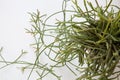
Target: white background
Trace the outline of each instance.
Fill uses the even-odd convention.
[[[0,47],[2,47],[3,45],[4,48],[2,53],[6,60],[10,60],[11,61],[15,59],[20,53],[22,49],[27,50],[29,52],[27,56],[25,56],[25,59],[30,61],[31,59],[31,62],[34,57],[34,54],[32,54],[33,50],[30,46],[29,44],[31,44],[33,42],[32,37],[28,34],[25,33],[25,28],[30,28],[30,24],[29,21],[30,17],[28,13],[29,12],[36,12],[37,9],[40,10],[41,14],[48,14],[48,15],[57,11],[61,10],[62,0],[0,0]],[[0,80],[26,80],[27,76],[27,72],[23,74],[22,74],[20,69],[14,66],[10,66],[0,70]],[[65,77],[63,77],[63,80],[73,80],[75,77],[71,74],[67,74],[69,73],[65,72],[61,74],[65,74]],[[112,3],[119,5],[120,3],[120,1],[118,0],[113,0],[114,2]],[[35,76],[30,80],[35,80],[36,74]],[[82,0],[81,1],[81,7],[83,7],[82,4],[83,6]],[[105,4],[105,1],[104,2],[100,2],[101,4]],[[47,80],[53,80],[49,78],[48,78]],[[87,0],[90,1],[95,1],[93,0]],[[101,1],[103,0],[99,0]],[[0,64],[1,66],[1,62]]]

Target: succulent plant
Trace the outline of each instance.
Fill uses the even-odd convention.
[[[26,64],[30,65],[23,68],[26,69],[28,68],[32,70],[31,71],[29,75],[27,80],[29,80],[30,76],[35,69],[38,75],[39,75],[39,79],[37,80],[42,80],[43,78],[49,74],[53,75],[54,76],[59,80],[61,80],[60,76],[57,75],[54,70],[57,68],[60,68],[65,66],[72,72],[76,75],[80,76],[76,79],[79,80],[111,80],[116,79],[120,77],[120,63],[119,65],[120,57],[120,9],[119,7],[115,5],[111,5],[112,1],[112,0],[105,6],[102,6],[95,0],[96,4],[96,6],[92,5],[92,3],[85,0],[83,1],[85,10],[83,10],[80,6],[78,1],[76,0],[71,1],[73,5],[73,10],[69,10],[66,8],[67,4],[67,0],[63,0],[62,11],[61,11],[54,13],[46,18],[45,19],[46,15],[41,15],[39,11],[36,12],[38,13],[30,13],[31,19],[32,28],[30,29],[26,29],[28,33],[32,34],[33,37],[35,41],[35,43],[33,43],[33,47],[35,48],[36,58],[34,63],[31,63],[23,61],[18,61],[21,56],[16,60],[12,63],[9,62],[9,64],[17,63],[18,64]],[[57,19],[55,25],[51,25],[47,24],[47,21],[52,17],[61,13],[62,13],[63,19],[61,20]],[[40,62],[40,58],[43,54],[47,56],[54,64],[42,63]],[[52,38],[52,41],[48,44],[46,40],[46,38]],[[74,63],[77,59],[78,63],[78,64]],[[79,73],[78,75],[76,72],[77,70]],[[116,7],[117,11],[114,10]],[[69,14],[69,19],[68,17]]]

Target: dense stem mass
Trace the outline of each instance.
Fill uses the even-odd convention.
[[[67,1],[63,1],[62,10],[62,11],[55,13],[50,16],[44,21],[41,20],[39,16],[39,12],[36,14],[31,14],[32,18],[32,22],[34,23],[32,31],[28,31],[31,33],[36,37],[37,35],[36,42],[36,51],[38,51],[38,52],[38,56],[39,58],[40,54],[44,52],[46,49],[50,50],[46,54],[50,60],[56,63],[55,65],[52,65],[52,68],[65,66],[68,67],[76,76],[76,73],[67,65],[69,64],[73,61],[77,59],[79,63],[77,64],[73,64],[71,65],[78,69],[81,69],[81,66],[86,66],[83,71],[83,75],[80,74],[80,77],[76,80],[94,80],[92,79],[101,80],[111,80],[119,77],[120,71],[115,72],[115,69],[118,68],[119,64],[120,54],[120,15],[119,8],[115,6],[114,7],[119,9],[116,13],[113,8],[110,8],[112,0],[109,3],[109,4],[104,7],[102,7],[98,4],[97,0],[96,1],[97,6],[95,8],[91,3],[84,0],[84,6],[86,10],[82,10],[79,5],[77,1],[78,0],[73,0],[75,1],[72,1],[74,6],[74,10],[68,10],[66,9],[67,5],[66,6]],[[60,13],[63,13],[63,21],[58,20],[56,24],[56,26],[48,25],[46,24],[47,20],[53,16]],[[44,37],[46,37],[47,36],[52,37],[55,39],[49,44],[45,44]],[[73,13],[70,15],[70,19],[65,18],[69,13]],[[49,31],[50,32],[56,33],[50,35]],[[56,55],[52,56],[51,56],[54,52],[55,54]],[[39,51],[42,48],[43,52]],[[42,24],[42,27],[38,25]],[[88,5],[89,7],[91,9],[88,9]],[[39,46],[42,45],[42,47]],[[39,63],[34,63],[37,64]]]

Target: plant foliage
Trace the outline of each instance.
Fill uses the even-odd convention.
[[[33,37],[36,43],[32,44],[35,49],[36,57],[36,59],[34,63],[30,63],[24,62],[22,63],[29,64],[31,68],[30,76],[29,74],[28,80],[35,69],[38,75],[39,75],[39,79],[37,80],[42,80],[43,78],[49,74],[51,74],[55,76],[58,80],[61,80],[60,76],[59,76],[55,73],[54,68],[59,68],[65,66],[72,72],[76,75],[77,75],[81,76],[76,79],[79,80],[110,80],[117,79],[120,75],[120,67],[119,63],[120,57],[120,9],[118,6],[112,5],[111,6],[112,0],[105,6],[104,7],[99,5],[100,4],[96,1],[96,7],[90,2],[84,0],[84,4],[85,10],[82,10],[77,0],[71,1],[73,4],[73,10],[70,10],[66,9],[67,3],[68,2],[64,0],[63,3],[62,7],[62,11],[57,12],[45,18],[46,17],[45,15],[41,15],[39,11],[36,12],[38,13],[30,13],[31,17],[31,21],[32,27],[31,29],[26,29],[28,33],[32,34]],[[62,13],[63,17],[63,20],[57,20],[55,24],[56,25],[51,25],[47,24],[47,21],[52,17],[61,13]],[[40,55],[45,54],[49,59],[55,63],[54,65],[42,64],[40,61]],[[54,39],[48,45],[45,41],[47,37]],[[79,72],[81,72],[79,74],[75,73],[74,68],[70,66],[74,66],[75,69]],[[78,60],[78,64],[75,64],[72,62],[76,60]],[[71,14],[67,20],[67,16],[70,12]],[[118,11],[114,11],[114,7],[118,9]],[[41,70],[42,72],[41,73],[37,70]],[[17,62],[15,63],[19,63],[21,62]]]

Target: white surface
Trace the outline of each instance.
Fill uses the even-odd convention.
[[[29,21],[30,17],[27,12],[36,12],[37,8],[43,14],[50,14],[60,10],[61,8],[61,6],[62,0],[0,0],[0,47],[3,46],[4,48],[3,52],[3,56],[4,56],[6,60],[14,60],[18,54],[20,54],[21,49],[27,50],[29,53],[25,58],[30,61],[31,60],[32,62],[32,58],[35,56],[33,54],[29,54],[32,53],[32,48],[28,45],[31,44],[33,40],[32,40],[31,36],[25,33],[25,29],[23,28],[29,28],[30,26]],[[10,66],[5,68],[1,70],[0,71],[0,80],[26,80],[27,76],[27,72],[26,71],[23,75],[20,70],[13,66]],[[59,70],[61,73],[67,75],[62,79],[65,80],[73,80],[74,78],[71,73],[68,76],[68,73],[61,69],[62,70]],[[119,5],[120,3],[120,1],[119,0],[115,0],[117,1],[113,3]],[[36,74],[35,76],[30,80],[35,80]],[[100,2],[101,4],[105,4],[105,2]],[[49,78],[48,80],[53,80]],[[92,0],[93,1],[95,0]],[[63,72],[65,73],[62,73]]]

